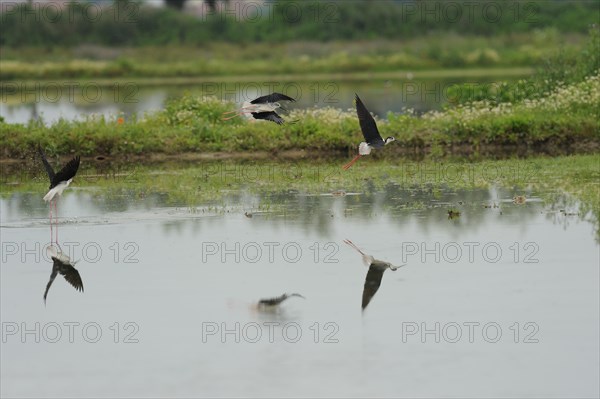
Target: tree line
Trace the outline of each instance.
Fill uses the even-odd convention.
[[[174,0],[166,2],[172,7],[162,8],[147,7],[141,2],[117,0],[109,6],[100,11],[87,3],[69,2],[65,9],[58,11],[41,3],[12,5],[10,9],[5,7],[0,14],[0,46],[62,46],[66,47],[87,44],[119,46],[170,45],[174,44],[197,45],[214,41],[223,41],[235,43],[262,42],[354,40],[411,38],[442,32],[451,32],[467,35],[490,35],[524,32],[550,27],[562,32],[586,32],[590,25],[597,23],[600,15],[600,1],[562,1],[558,0],[518,1],[495,1],[481,0],[476,2],[414,1],[377,0],[371,1],[347,1],[333,0],[324,2],[284,0],[240,3],[211,0],[205,2],[208,12],[201,17],[182,12],[186,0]]]

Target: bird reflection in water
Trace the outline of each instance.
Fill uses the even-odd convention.
[[[276,313],[280,311],[280,305],[289,298],[294,297],[299,297],[305,299],[305,297],[297,293],[288,294],[284,292],[281,296],[259,300],[256,306],[257,309],[262,312],[272,312]]]
[[[395,266],[388,262],[375,259],[373,256],[365,254],[353,243],[347,239],[343,242],[352,247],[362,255],[363,262],[369,267],[364,286],[362,298],[362,310],[364,311],[380,287],[384,272],[389,268],[394,271],[406,264]]]
[[[54,280],[59,273],[64,277],[66,281],[79,291],[83,292],[83,284],[79,273],[74,266],[76,262],[70,260],[68,256],[58,251],[57,247],[52,245],[47,248],[47,253],[51,258],[53,262],[52,272],[49,281],[48,281],[44,295],[44,303],[46,303],[48,292]]]
[[[259,301],[253,301],[249,303],[245,301],[239,301],[235,299],[229,299],[227,302],[228,311],[233,312],[237,312],[241,310],[247,310],[254,317],[258,316],[260,318],[265,317],[270,320],[274,317],[277,319],[284,319],[295,318],[295,312],[289,315],[287,307],[282,305],[288,298],[296,297],[307,299],[303,296],[297,293],[289,294],[285,293],[280,296],[276,297],[260,299]]]

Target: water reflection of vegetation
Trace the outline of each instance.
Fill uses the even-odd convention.
[[[74,185],[75,191],[82,190],[96,209],[106,212],[122,212],[132,209],[150,210],[160,207],[177,207],[190,214],[197,214],[252,213],[257,224],[264,220],[300,223],[307,231],[317,231],[325,235],[332,227],[331,219],[342,217],[365,219],[375,218],[385,214],[395,216],[424,213],[437,216],[422,219],[418,227],[424,230],[439,228],[437,220],[447,219],[449,210],[460,212],[461,217],[448,222],[446,228],[455,229],[462,225],[475,226],[490,215],[498,217],[519,207],[526,210],[519,213],[520,223],[526,223],[543,209],[555,223],[567,223],[574,218],[592,220],[599,239],[598,224],[600,209],[599,190],[600,160],[596,155],[471,162],[449,161],[398,162],[388,159],[366,159],[350,172],[344,172],[337,163],[304,161],[283,163],[237,162],[233,161],[207,162],[192,165],[179,163],[171,164],[125,166],[121,165],[83,165]],[[18,172],[3,169],[0,187],[8,211],[31,215],[45,212],[40,193],[44,190],[46,184],[40,164],[27,169],[22,167]],[[528,201],[522,205],[513,204],[514,196],[525,196]],[[407,218],[396,217],[393,223],[407,223]]]

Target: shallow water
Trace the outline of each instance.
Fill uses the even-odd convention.
[[[52,267],[44,252],[50,233],[41,182],[36,190],[6,190],[0,201],[2,244],[1,295],[2,333],[2,396],[86,397],[135,396],[173,397],[220,396],[283,397],[313,396],[360,397],[464,396],[477,397],[520,396],[598,396],[599,253],[595,220],[567,195],[501,186],[461,188],[408,185],[392,181],[380,186],[366,181],[346,191],[237,186],[222,182],[217,196],[175,196],[174,190],[214,190],[215,185],[156,187],[146,190],[121,184],[115,189],[80,178],[80,183],[68,189],[59,203],[59,239],[63,251],[76,261],[86,292],[77,292],[60,276],[53,282],[46,306],[41,298]],[[380,288],[363,313],[361,299],[367,270],[358,254],[342,240],[350,239],[365,253],[403,267],[385,272]],[[257,300],[286,293],[298,292],[307,298],[289,298],[277,312],[255,309]],[[176,180],[177,172],[157,165],[154,177],[171,173]],[[524,195],[527,201],[520,205],[513,203],[514,195]],[[449,219],[448,210],[460,212],[460,216]]]

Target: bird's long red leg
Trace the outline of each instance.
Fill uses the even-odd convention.
[[[359,154],[355,156],[350,162],[343,166],[344,171],[345,170],[348,170],[360,157],[361,155]]]
[[[242,115],[242,113],[237,113],[232,116],[228,117],[223,117],[220,119],[224,121],[229,120]]]
[[[362,252],[353,242],[347,239],[345,239],[344,242],[353,248],[361,254],[361,255],[366,256],[368,256]]]
[[[237,109],[236,110],[228,111],[223,112],[222,115],[222,120],[227,120],[237,116],[241,110]],[[225,118],[224,116],[230,114],[236,114],[228,118]]]
[[[229,117],[221,118],[221,120],[225,120],[223,121],[229,120],[242,115],[245,114],[253,112],[251,111],[241,111],[234,115]]]

